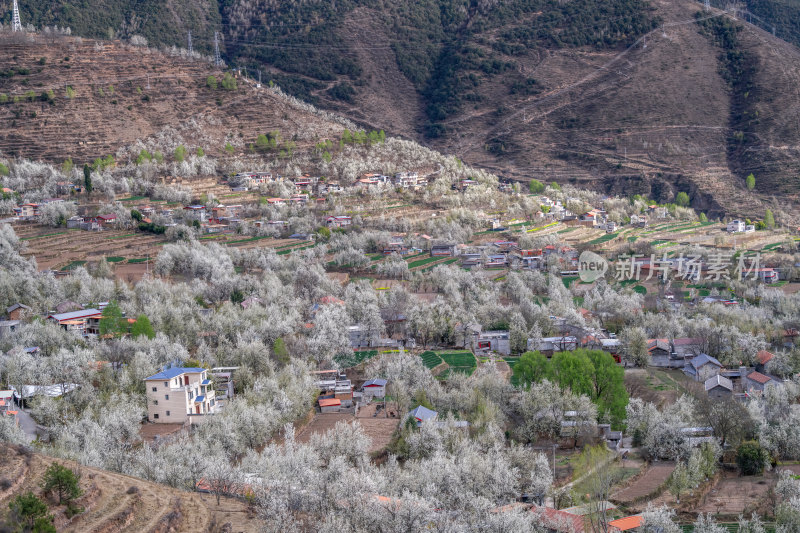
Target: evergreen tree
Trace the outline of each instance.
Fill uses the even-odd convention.
[[[764,219],[764,223],[767,228],[772,229],[775,227],[775,221],[774,216],[771,210],[767,209],[765,212]]]
[[[92,190],[93,190],[91,174],[91,169],[88,164],[84,164],[83,170],[84,178],[84,184],[87,194],[91,194]]]
[[[42,486],[43,491],[47,494],[55,494],[58,498],[58,504],[67,503],[80,496],[82,492],[79,486],[79,476],[75,474],[72,470],[58,463],[53,463],[47,469],[43,477]]]

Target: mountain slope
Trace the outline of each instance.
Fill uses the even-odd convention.
[[[308,106],[296,105],[267,89],[258,90],[239,78],[235,89],[211,88],[208,84],[208,75],[222,80],[224,73],[205,62],[189,60],[115,42],[100,42],[63,37],[21,39],[9,34],[0,34],[0,64],[5,65],[5,76],[0,77],[0,149],[4,155],[59,162],[69,157],[78,163],[115,153],[119,148],[155,135],[174,139],[173,146],[187,137],[210,154],[220,155],[228,142],[240,150],[260,134],[277,130],[286,138],[293,138],[299,147],[312,145],[322,138],[337,137],[344,126],[312,112]]]
[[[645,194],[660,201],[671,201],[679,191],[689,192],[694,206],[710,212],[750,216],[762,210],[757,203],[773,195],[796,201],[800,186],[800,85],[800,55],[795,47],[716,8],[705,14],[700,3],[689,0],[615,0],[608,2],[538,0],[482,1],[428,0],[424,2],[362,0],[279,2],[272,0],[222,0],[219,4],[195,3],[207,33],[196,33],[195,47],[209,49],[211,31],[220,27],[227,58],[278,83],[283,89],[370,127],[417,140],[507,177],[567,182],[616,192]],[[61,97],[67,84],[81,84],[73,103],[57,98],[54,107],[32,102],[0,106],[0,119],[13,126],[0,134],[5,149],[13,154],[48,157],[68,153],[95,158],[124,142],[151,135],[170,124],[208,115],[230,127],[209,129],[217,138],[209,148],[217,151],[232,136],[250,143],[256,134],[275,129],[304,133],[301,124],[286,125],[266,93],[240,88],[236,95],[204,86],[209,66],[132,49],[120,44],[70,43],[87,58],[68,68],[54,36],[45,65],[37,65],[37,52],[7,46],[0,56],[9,66],[0,82],[0,93],[19,94],[51,88]],[[63,143],[64,131],[52,126],[84,119],[94,124],[72,152],[47,148]],[[141,19],[140,32],[161,39],[152,18],[138,15],[151,9],[149,0],[130,5],[124,17]],[[102,71],[124,84],[116,98],[97,95]],[[180,43],[191,21],[180,19],[168,38]],[[165,4],[176,18],[190,12],[177,0]],[[745,177],[752,172],[756,178],[755,193],[745,190]],[[105,46],[93,69],[93,46]],[[260,113],[266,117],[261,125],[253,121]],[[154,98],[145,101],[148,83]],[[30,70],[25,77],[12,69]],[[101,0],[83,0],[92,7]]]

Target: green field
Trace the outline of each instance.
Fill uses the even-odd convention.
[[[578,279],[578,277],[576,276],[565,276],[567,277],[562,277],[562,281],[566,288],[570,287],[571,283]]]
[[[88,262],[86,261],[73,261],[67,265],[63,268],[60,270],[66,271],[73,270],[81,266],[83,266]]]
[[[602,244],[611,240],[615,238],[619,235],[619,232],[615,233],[609,233],[593,240],[588,242],[587,244],[592,245]]]
[[[60,235],[67,233],[66,231],[62,231],[60,232],[52,233],[41,235],[29,237],[20,238],[19,240],[22,241],[33,240],[43,238]]]
[[[436,257],[431,257],[411,262],[408,265],[409,268],[413,268],[425,265],[433,262],[442,260],[444,258],[439,256],[434,256]]]
[[[462,373],[467,375],[471,375],[477,367],[477,362],[474,355],[470,352],[448,352],[439,354],[442,360],[448,364],[449,368],[447,374],[454,373]],[[440,374],[440,378],[444,379],[447,377]]]
[[[443,362],[441,357],[432,351],[426,351],[419,355],[422,359],[423,363],[429,370],[434,368]]]
[[[134,264],[143,263],[147,261],[153,259],[149,257],[145,257],[147,258],[142,258],[128,259],[127,263],[132,264]]]
[[[125,261],[125,258],[120,256],[112,256],[106,258],[106,261],[110,263],[116,263]]]

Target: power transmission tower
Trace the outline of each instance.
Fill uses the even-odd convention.
[[[710,0],[704,0],[704,9],[705,11],[709,11],[710,9]]]
[[[216,66],[221,66],[222,62],[219,49],[219,41],[218,32],[214,32],[214,37],[215,57],[214,62]]]
[[[193,49],[191,31],[189,31],[188,34],[188,48],[189,58],[193,57]]]
[[[22,31],[22,29],[20,17],[18,4],[17,0],[14,0],[13,3],[12,27],[13,32]]]
[[[258,87],[261,87],[262,80],[261,79],[261,71],[259,68],[258,73]]]

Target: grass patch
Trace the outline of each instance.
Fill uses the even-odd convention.
[[[148,199],[144,196],[133,196],[131,197],[130,197],[118,200],[119,201],[123,203],[139,201]]]
[[[152,259],[153,258],[147,257],[145,258],[140,258],[128,259],[128,264],[136,264],[143,263]]]
[[[125,258],[120,256],[112,256],[106,258],[106,261],[110,263],[117,263],[125,261]]]
[[[137,236],[137,234],[136,233],[132,233],[130,234],[126,234],[122,235],[112,236],[105,237],[105,239],[111,240],[132,237]]]
[[[647,288],[641,285],[637,285],[633,287],[633,291],[639,294],[643,295],[647,294]]]

